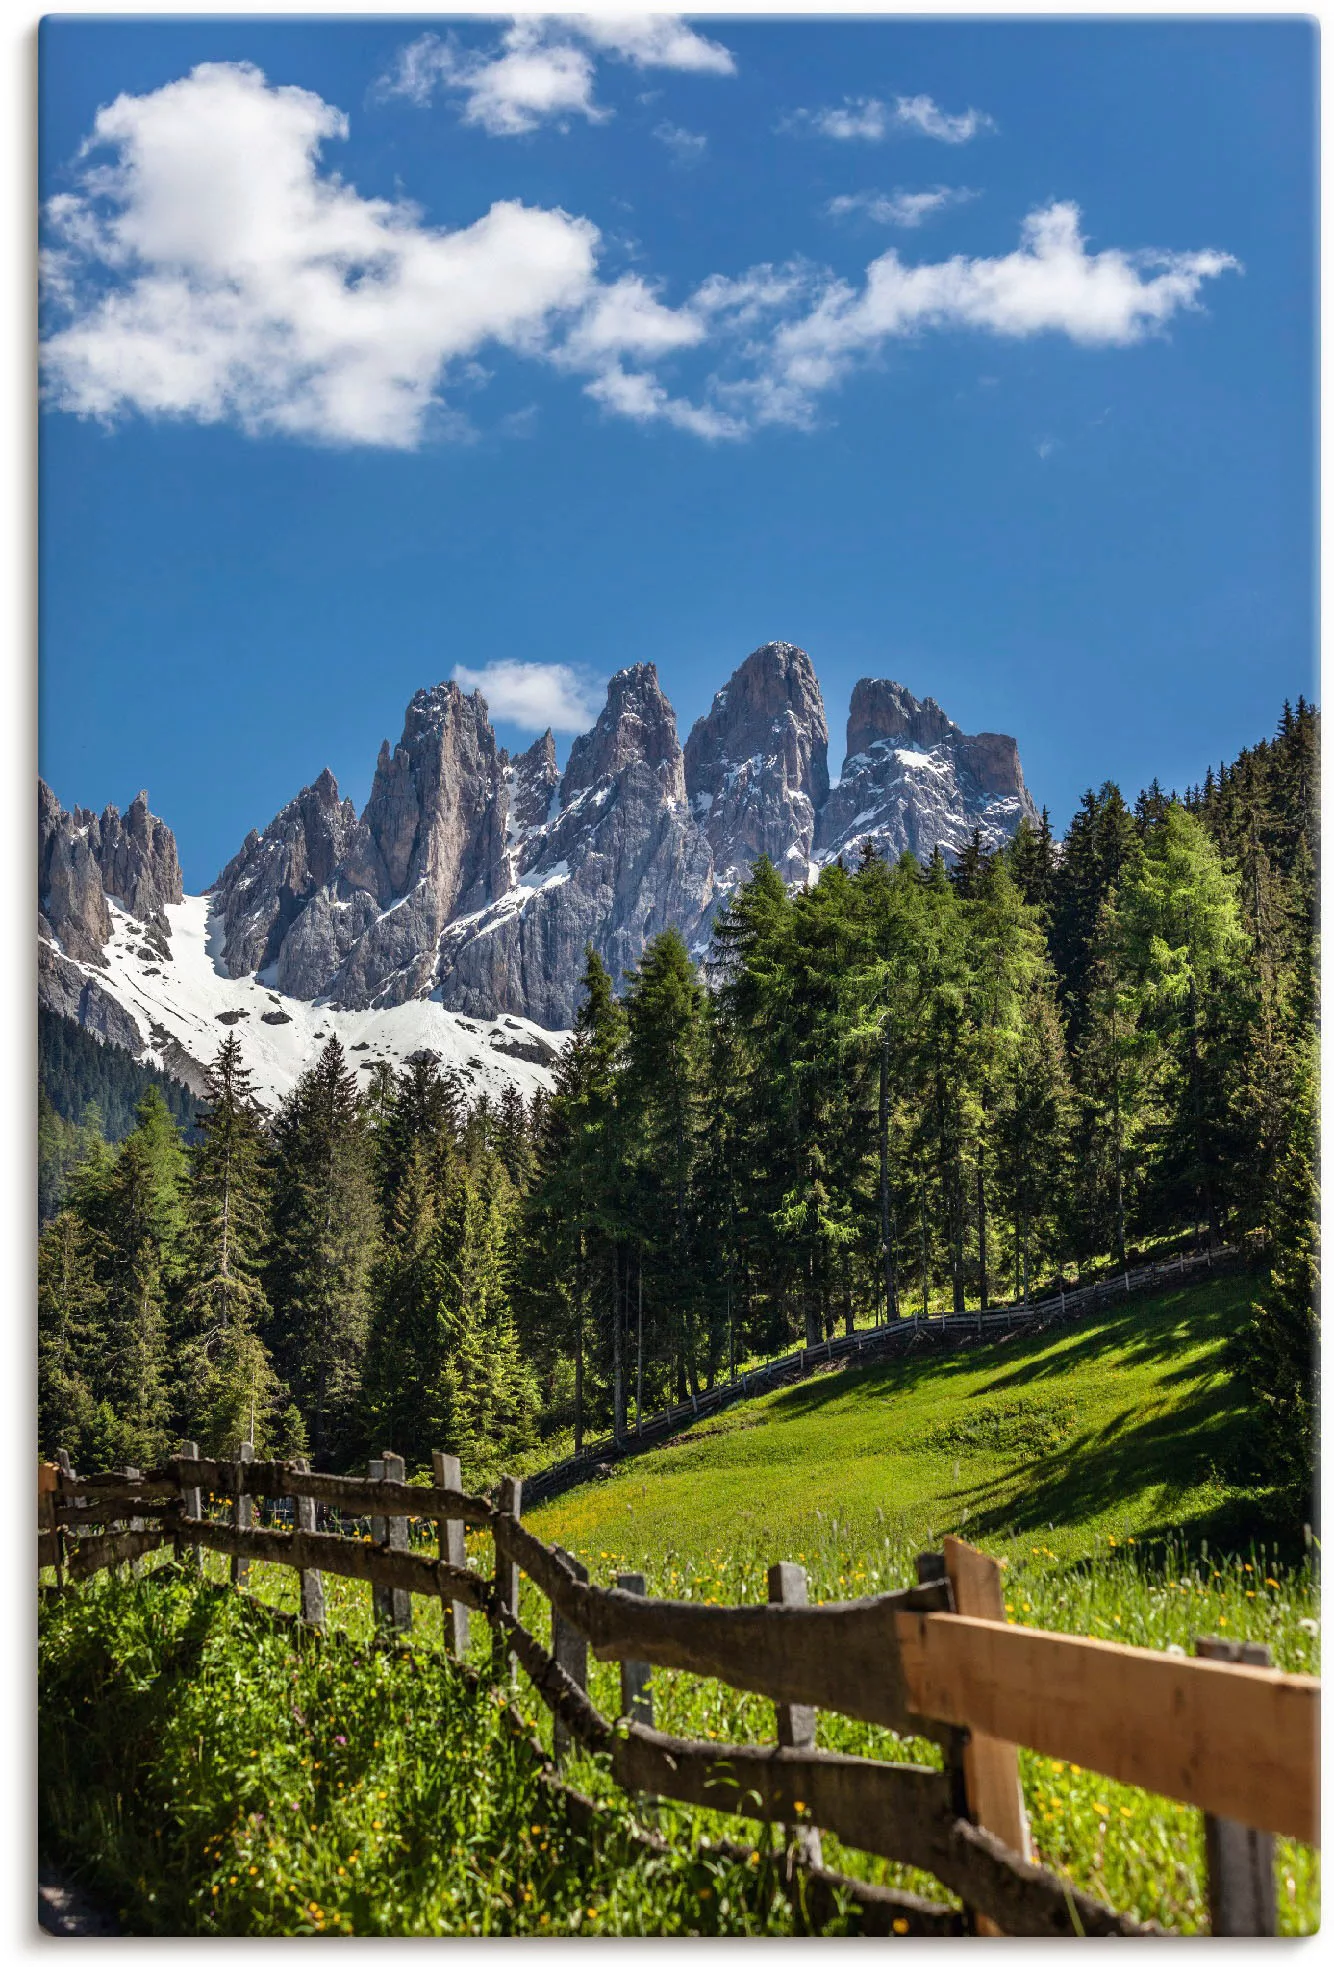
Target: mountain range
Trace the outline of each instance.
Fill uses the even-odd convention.
[[[1035,816],[1013,737],[965,733],[935,704],[886,679],[861,679],[852,693],[842,774],[830,784],[825,708],[810,657],[792,643],[768,642],[747,656],[682,743],[653,663],[634,663],[611,677],[605,708],[559,769],[551,731],[514,758],[497,742],[484,697],[448,681],[414,694],[398,745],[381,744],[369,798],[360,816],[327,769],[244,842],[204,897],[185,897],[174,836],[140,793],[125,812],[65,811],[45,784],[39,786],[39,975],[41,1002],[193,1083],[225,1023],[242,1028],[264,1093],[276,1099],[307,1062],[308,1048],[335,1028],[353,1048],[396,1059],[410,1038],[469,1070],[478,1090],[508,1076],[527,1086],[547,1079],[556,1034],[571,1026],[589,943],[618,979],[656,933],[674,927],[702,954],[714,915],[763,854],[795,885],[870,839],[882,854],[957,857],[975,829],[990,850]]]

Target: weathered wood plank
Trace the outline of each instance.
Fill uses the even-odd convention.
[[[775,1703],[776,1738],[781,1747],[799,1750],[814,1749],[816,1741],[816,1709],[807,1704]],[[780,1561],[770,1565],[767,1574],[768,1599],[770,1604],[804,1605],[808,1604],[808,1583],[805,1568],[796,1562]],[[820,1832],[812,1825],[785,1826],[789,1846],[797,1851],[804,1863],[817,1868],[821,1862]]]
[[[692,1743],[631,1725],[612,1749],[612,1772],[621,1787],[651,1791],[691,1804],[772,1822],[812,1821],[850,1845],[932,1872],[1007,1934],[1037,1936],[1135,1934],[1155,1930],[1116,1912],[1043,1869],[1018,1858],[989,1833],[952,1815],[947,1777],[916,1765],[879,1763],[858,1758],[766,1747]]]
[[[351,1515],[399,1515],[437,1521],[455,1519],[482,1527],[490,1524],[496,1512],[486,1500],[465,1493],[402,1483],[381,1482],[298,1470],[293,1464],[280,1462],[242,1464],[236,1461],[202,1460],[187,1467],[184,1478],[215,1494],[280,1497],[305,1496],[338,1508]],[[182,1480],[178,1461],[170,1465],[175,1483]],[[82,1489],[62,1485],[62,1494],[82,1493]]]
[[[283,1564],[298,1569],[315,1569],[393,1588],[442,1597],[461,1596],[474,1610],[485,1611],[490,1600],[487,1580],[413,1552],[388,1552],[354,1539],[330,1534],[257,1529],[242,1531],[231,1525],[183,1518],[172,1529],[184,1542],[259,1561]]]
[[[112,1493],[109,1500],[91,1501],[81,1506],[57,1505],[56,1522],[63,1526],[99,1526],[115,1522],[126,1522],[132,1515],[139,1519],[159,1519],[165,1517],[179,1499],[174,1492],[167,1500],[155,1499],[146,1503],[139,1494]]]
[[[457,1659],[466,1659],[469,1645],[469,1612],[466,1604],[457,1599],[443,1603],[442,1610],[445,1648]],[[467,1568],[465,1523],[459,1516],[439,1518],[438,1545],[441,1560],[457,1569]],[[461,1465],[458,1457],[434,1450],[432,1458],[436,1489],[447,1493],[461,1493]]]
[[[172,1479],[145,1478],[130,1484],[118,1473],[115,1484],[86,1489],[83,1500],[67,1499],[69,1492],[62,1487],[56,1507],[57,1521],[63,1524],[91,1524],[124,1518],[133,1510],[177,1499],[180,1494],[179,1485]]]
[[[962,1753],[964,1783],[969,1816],[1025,1860],[1032,1856],[1015,1746],[970,1729]],[[946,1536],[943,1542],[944,1569],[952,1587],[955,1613],[1003,1623],[1006,1617],[1000,1564],[958,1537]],[[981,1936],[995,1936],[1000,1929],[983,1914],[976,1923]]]
[[[1277,1910],[1274,1839],[1270,1833],[1206,1812],[1203,1823],[1207,1877],[1207,1892],[1211,1934],[1220,1937],[1274,1937],[1277,1932]],[[1206,1637],[1195,1640],[1197,1657],[1260,1666],[1270,1666],[1269,1649],[1261,1643]]]
[[[1318,1844],[1318,1779],[1319,1680],[1256,1667],[1231,1665],[965,1617],[906,1610],[895,1621],[911,1705],[918,1713],[1037,1750],[1254,1827]]]
[[[494,1596],[496,1607],[517,1624],[519,1609],[519,1565],[512,1557],[501,1532],[512,1524],[517,1527],[522,1503],[522,1481],[517,1476],[502,1476],[498,1491],[498,1512],[493,1525],[495,1536],[495,1565]],[[499,1675],[504,1674],[506,1653],[502,1629],[496,1625],[493,1629],[493,1670]],[[509,1657],[509,1674],[512,1681],[517,1679],[516,1659],[512,1653]]]
[[[167,1532],[156,1528],[140,1530],[127,1530],[78,1541],[71,1547],[66,1565],[71,1582],[81,1582],[110,1566],[133,1561],[161,1547],[167,1539]]]
[[[552,1644],[551,1653],[555,1663],[583,1695],[587,1693],[588,1665],[588,1644],[582,1633],[562,1615],[559,1608],[552,1604]],[[560,1716],[555,1715],[553,1729],[553,1756],[558,1767],[568,1754],[571,1736]],[[578,1579],[586,1584],[588,1575],[586,1568],[568,1552],[561,1552]]]
[[[242,1532],[249,1531],[253,1524],[253,1507],[252,1494],[242,1482],[234,1492],[232,1515],[233,1528]],[[234,1550],[230,1560],[230,1581],[235,1586],[242,1589],[248,1583],[249,1559],[243,1543]],[[253,1461],[253,1444],[244,1441],[239,1447],[239,1464],[246,1465]]]
[[[634,1659],[717,1678],[775,1701],[819,1706],[909,1733],[938,1735],[937,1725],[912,1711],[898,1661],[896,1614],[906,1609],[925,1612],[949,1605],[948,1584],[929,1584],[871,1598],[812,1607],[766,1606],[716,1607],[663,1599],[639,1599],[628,1593],[581,1584],[561,1559],[518,1522],[500,1518],[496,1538],[570,1621],[586,1634],[598,1659]]]
[[[325,1604],[322,1573],[318,1568],[306,1567],[299,1570],[300,1618],[303,1625],[322,1630],[325,1623]],[[316,1526],[316,1507],[313,1497],[299,1496],[294,1499],[294,1528],[299,1532],[314,1534]],[[305,1473],[307,1465],[304,1460],[292,1465]]]
[[[620,1711],[622,1716],[651,1728],[653,1720],[653,1704],[651,1686],[651,1670],[647,1662],[622,1656],[620,1663]],[[647,1585],[644,1573],[617,1573],[614,1588],[640,1598],[647,1596]]]

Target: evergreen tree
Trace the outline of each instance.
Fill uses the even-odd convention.
[[[1315,1044],[1308,1040],[1294,1094],[1271,1227],[1271,1266],[1268,1284],[1229,1349],[1233,1369],[1261,1422],[1263,1470],[1287,1509],[1313,1523],[1318,1494],[1316,1474],[1320,1375],[1318,1179],[1319,1135]]]
[[[273,1181],[270,1240],[265,1280],[271,1315],[266,1331],[276,1365],[305,1417],[314,1455],[321,1461],[351,1451],[366,1331],[368,1287],[379,1226],[371,1143],[357,1100],[356,1082],[337,1038],[331,1038],[282,1106],[272,1129]]]
[[[268,1174],[264,1130],[237,1038],[229,1034],[205,1076],[206,1104],[197,1117],[198,1138],[191,1152],[189,1208],[189,1281],[183,1299],[181,1398],[191,1429],[206,1453],[234,1454],[242,1439],[251,1441],[260,1457],[268,1446],[273,1415],[288,1404],[259,1333],[269,1313],[261,1279],[267,1232]]]

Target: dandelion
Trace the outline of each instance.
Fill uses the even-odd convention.
[[[892,1922],[893,1930],[896,1935],[906,1935],[909,1931],[909,1923],[906,1919],[899,1917]]]

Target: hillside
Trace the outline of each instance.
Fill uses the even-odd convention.
[[[951,1530],[1003,1552],[1015,1537],[1039,1533],[1050,1554],[1066,1560],[1106,1550],[1109,1538],[1246,1538],[1251,1518],[1240,1483],[1247,1419],[1221,1360],[1224,1341],[1249,1301],[1252,1283],[1243,1277],[1196,1285],[1106,1311],[1058,1331],[943,1356],[934,1351],[892,1364],[838,1371],[732,1408],[716,1422],[532,1513],[535,1529],[587,1559],[597,1576],[613,1568],[652,1568],[665,1552],[688,1558],[706,1551],[765,1561],[818,1552],[854,1564],[882,1553],[887,1543],[924,1549]]]

